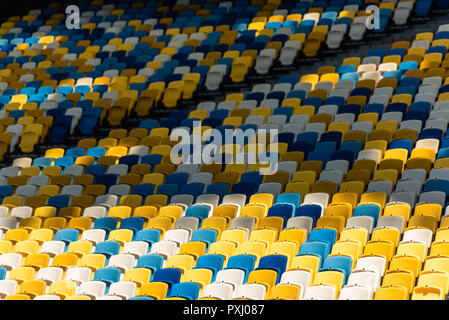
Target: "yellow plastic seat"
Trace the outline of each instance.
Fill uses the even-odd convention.
[[[151,270],[147,268],[133,268],[125,271],[124,277],[123,281],[130,281],[136,283],[139,288],[143,286],[145,284],[149,283],[151,278]]]
[[[340,291],[343,286],[344,279],[344,275],[342,272],[336,271],[320,271],[316,273],[312,282],[312,285],[326,285],[334,287],[336,290],[336,294],[335,298],[339,296],[338,295]]]
[[[409,271],[401,270],[397,271],[387,271],[383,277],[382,286],[392,286],[390,285],[398,286],[402,286],[406,288],[408,294],[411,294],[415,284],[415,277],[413,273]]]
[[[429,287],[425,286],[427,287],[414,287],[412,295],[411,300],[444,300],[445,298],[444,293],[442,289],[438,287]]]
[[[91,269],[92,272],[96,272],[95,271],[104,267],[106,262],[106,256],[102,254],[88,254],[83,256],[82,256],[79,261],[79,267],[85,267]]]
[[[430,287],[437,287],[441,289],[444,295],[447,295],[449,288],[449,276],[446,272],[440,271],[423,271],[418,278],[417,286]]]
[[[397,255],[393,256],[390,262],[389,270],[395,270],[397,271],[402,270],[412,272],[415,278],[418,276],[421,271],[422,267],[422,263],[421,259],[417,256],[413,255]]]
[[[168,283],[163,282],[159,282],[155,281],[156,282],[150,282],[143,285],[140,289],[139,295],[142,296],[146,296],[151,297],[157,300],[161,300],[165,298],[166,298],[169,287]]]
[[[179,255],[172,256],[167,259],[166,267],[169,268],[176,268],[180,270],[184,275],[187,270],[193,269],[195,260],[193,256],[189,255],[183,255],[177,254]]]
[[[27,280],[29,281],[24,281],[20,286],[16,293],[22,295],[26,295],[33,299],[37,296],[42,295],[45,293],[46,287],[47,285],[45,281],[41,280]],[[22,300],[26,300],[28,299],[24,299]]]
[[[19,284],[21,284],[26,281],[34,280],[34,279],[36,272],[34,268],[30,267],[18,267],[12,269],[8,278],[15,281]]]
[[[375,292],[374,296],[374,300],[408,300],[409,296],[407,292],[407,288],[402,286],[380,286]]]
[[[115,241],[119,242],[122,246],[126,243],[132,241],[133,235],[133,230],[127,229],[115,229],[110,232],[108,237],[108,241]]]
[[[269,269],[258,269],[260,270],[255,270],[250,272],[248,276],[248,280],[247,282],[248,284],[255,283],[261,284],[266,286],[268,295],[270,294],[271,290],[275,285],[276,284],[277,272],[273,270]]]
[[[271,289],[268,299],[271,300],[298,300],[300,296],[300,290],[301,290],[299,286],[291,284],[278,284]]]
[[[66,297],[75,295],[76,285],[77,284],[73,281],[67,280],[62,280],[60,281],[56,281],[51,284],[48,291],[48,294],[56,295],[60,297],[63,301]]]

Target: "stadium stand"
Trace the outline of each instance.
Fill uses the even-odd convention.
[[[56,3],[23,16],[12,16],[0,25],[0,202],[0,298],[7,300],[207,300],[211,299],[294,300],[445,300],[449,290],[449,214],[447,207],[449,184],[449,55],[449,24],[434,24],[424,32],[409,33],[417,26],[448,12],[449,0],[384,1],[341,0],[301,1],[261,0],[215,1],[94,1],[80,4],[81,29],[66,29],[65,4]],[[170,139],[174,129],[185,129],[192,135],[208,137],[210,130],[276,130],[275,141],[260,153],[255,163],[200,164],[171,162],[177,140]],[[258,147],[259,136],[254,134],[242,143],[232,143],[218,152],[221,158],[250,157],[251,147]],[[371,31],[366,22],[370,15],[365,9],[370,5],[379,5],[379,27]],[[274,174],[262,174],[264,155],[277,157],[278,169]],[[370,41],[385,41],[393,31],[402,37],[387,48],[369,48]],[[346,55],[337,65],[325,64],[327,54]],[[301,64],[308,64],[317,63],[319,68],[300,75]],[[364,45],[366,55],[348,49]],[[404,41],[406,32],[413,38]]]

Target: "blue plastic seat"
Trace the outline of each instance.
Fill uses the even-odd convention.
[[[350,151],[355,154],[357,154],[361,151],[362,147],[362,143],[360,141],[350,140],[352,141],[348,141],[342,142],[342,144],[340,146],[339,151],[345,151],[343,150]],[[338,154],[337,155],[338,157]]]
[[[151,270],[152,276],[158,270],[162,269],[164,260],[164,256],[157,254],[146,254],[148,255],[143,255],[139,257],[136,266],[136,268],[146,268]]]
[[[426,128],[428,129],[423,129],[419,135],[418,139],[416,140],[427,139],[438,139],[441,143],[441,141],[443,137],[443,132],[441,129],[437,128]]]
[[[117,227],[118,222],[117,218],[113,217],[101,217],[103,218],[96,219],[94,223],[94,229],[101,229],[106,231],[106,236],[108,235],[110,231],[115,230]]]
[[[54,240],[57,241],[57,240],[62,241],[67,244],[78,240],[79,234],[79,230],[75,229],[61,229],[63,230],[59,230],[56,232]]]
[[[315,146],[314,152],[318,152],[333,153],[336,151],[337,147],[337,143],[333,141],[319,141]]]
[[[44,168],[52,165],[53,159],[48,157],[39,157],[34,159],[32,165],[35,166],[42,168]]]
[[[140,217],[129,217],[123,219],[120,224],[120,229],[129,229],[133,231],[135,235],[138,231],[139,231],[143,229],[144,223],[145,222],[144,218]]]
[[[210,210],[208,206],[200,205],[194,205],[196,206],[191,206],[187,208],[185,215],[187,217],[195,217],[199,219],[200,224],[201,226],[201,221],[209,216],[209,212]]]
[[[322,212],[322,208],[320,205],[314,204],[305,204],[301,205],[297,208],[295,216],[307,216],[312,218],[314,222],[313,223],[313,228],[316,224],[316,222],[321,216]]]
[[[351,257],[342,255],[340,256],[334,256],[328,257],[324,260],[321,271],[324,270],[334,270],[338,271],[343,272],[344,276],[344,286],[346,283],[348,278],[351,271],[353,262]]]
[[[376,225],[380,212],[380,206],[375,204],[367,204],[363,205],[360,205],[354,208],[353,216],[369,216],[373,218],[374,224],[375,225]]]
[[[133,187],[131,194],[135,194],[140,195],[143,197],[146,197],[153,194],[154,192],[154,185],[152,184],[140,184]],[[159,187],[158,190],[159,192]]]
[[[217,231],[212,229],[199,229],[201,230],[197,230],[192,233],[191,241],[200,241],[206,243],[207,247],[212,243],[216,242],[217,236]]]
[[[137,155],[128,155],[120,157],[119,162],[119,164],[124,164],[128,165],[129,168],[136,164],[138,164],[139,160],[139,156]]]
[[[279,282],[281,278],[283,272],[284,273],[287,267],[288,259],[288,257],[284,255],[274,254],[276,255],[267,255],[260,258],[259,264],[256,270],[264,269],[268,269],[273,270],[277,272],[277,278],[276,283],[280,283]]]
[[[301,195],[297,193],[285,193],[278,195],[278,196],[276,200],[276,204],[290,204],[294,206],[294,210],[293,214],[295,214],[297,208],[301,205],[300,204]]]
[[[58,213],[59,211],[59,209],[64,207],[68,207],[71,200],[70,196],[66,195],[56,195],[58,196],[53,196],[49,198],[47,202],[47,206],[52,206],[56,208]]]
[[[182,273],[180,269],[174,268],[164,268],[157,270],[154,274],[152,282],[153,281],[157,281],[166,283],[171,287],[180,281]]]
[[[189,194],[194,196],[195,198],[203,194],[204,188],[205,187],[204,184],[200,183],[191,183],[183,185],[179,191],[180,194]]]
[[[389,148],[390,149],[405,149],[408,151],[408,155],[410,155],[411,152],[413,147],[413,141],[408,139],[397,139],[399,140],[394,140],[390,143]]]
[[[423,192],[434,191],[441,191],[445,193],[447,198],[449,194],[449,180],[441,179],[431,179],[426,181],[423,188]]]
[[[13,194],[14,188],[13,186],[7,185],[3,185],[5,186],[0,186],[0,196],[2,200],[5,197],[11,196]]]
[[[205,193],[208,194],[216,194],[220,196],[220,200],[221,199],[226,195],[229,194],[229,184],[225,183],[214,183],[207,186],[206,189]]]
[[[295,212],[295,205],[288,203],[278,203],[280,204],[275,204],[269,208],[268,212],[267,217],[271,217],[274,216],[283,218],[284,224],[283,223],[283,228],[285,228],[288,219],[292,217],[294,217],[293,216]]]
[[[55,159],[54,166],[60,166],[63,168],[68,167],[74,165],[74,158],[69,156],[66,156],[62,157]]]
[[[104,175],[106,170],[106,166],[104,165],[89,165],[91,166],[87,166],[85,170],[85,174],[90,174],[94,176],[94,177],[102,175]]]
[[[308,241],[323,241],[328,243],[329,244],[329,248],[331,248],[335,242],[336,241],[337,233],[335,229],[326,228],[323,228],[319,229],[315,229],[310,232]]]
[[[116,241],[102,241],[104,242],[99,242],[96,246],[94,253],[97,254],[101,254],[105,255],[108,260],[111,256],[119,254],[120,248],[120,243]]]
[[[258,171],[250,171],[242,174],[241,177],[240,181],[242,182],[247,181],[256,184],[256,187],[263,183],[263,175]]]
[[[107,287],[108,287],[113,283],[120,281],[120,277],[121,273],[120,269],[111,267],[106,267],[108,268],[103,268],[96,270],[94,276],[93,281],[101,281],[105,283],[106,283]]]
[[[101,174],[99,175],[95,175],[94,178],[94,184],[105,185],[106,187],[106,192],[108,191],[110,186],[114,185],[117,183],[118,177],[116,174]]]
[[[149,164],[153,167],[161,163],[162,159],[162,155],[158,154],[148,154],[150,155],[145,155],[140,159],[140,163],[143,164]]]
[[[246,254],[239,254],[241,255],[236,255],[229,257],[228,262],[225,269],[237,269],[241,270],[245,272],[245,277],[244,282],[246,282],[248,277],[249,273],[254,270],[256,261],[256,257],[254,255]]]
[[[169,297],[180,297],[184,298],[188,300],[197,300],[200,289],[200,285],[198,283],[192,282],[184,282],[182,283],[178,283],[173,285],[168,296]]]
[[[106,150],[104,147],[92,147],[94,148],[89,148],[86,152],[86,156],[92,156],[96,158],[99,158],[105,156]]]
[[[66,136],[69,132],[71,125],[72,121],[72,117],[70,116],[59,116],[54,119],[51,127],[50,134],[50,140],[54,143],[58,144],[63,143]]]
[[[316,256],[320,258],[320,263],[329,255],[330,251],[329,244],[328,242],[320,241],[306,241],[300,248],[299,255],[312,255]]]
[[[320,138],[320,142],[331,142],[335,143],[335,147],[338,148],[342,139],[342,133],[339,131],[329,131],[322,134],[321,134]]]
[[[160,234],[161,234],[160,230],[154,229],[144,229],[138,231],[135,236],[135,241],[144,241],[148,243],[149,243],[150,246],[154,243],[159,241],[160,239]]]
[[[232,189],[231,193],[233,194],[237,193],[240,194],[244,194],[249,198],[252,194],[256,193],[257,187],[255,183],[254,182],[246,181],[240,181],[233,186]]]
[[[439,149],[438,153],[436,157],[436,159],[445,158],[449,158],[449,147],[445,147],[447,148],[443,148]]]
[[[194,269],[204,268],[205,269],[209,269],[213,271],[213,278],[214,278],[217,272],[223,269],[224,263],[224,258],[222,255],[214,254],[209,254],[198,257],[195,268]]]

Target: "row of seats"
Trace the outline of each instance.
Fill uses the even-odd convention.
[[[329,48],[339,48],[344,38],[359,41],[367,34],[365,9],[371,4],[379,4],[381,28],[373,32],[385,32],[390,21],[403,26],[411,16],[426,17],[432,7],[447,7],[447,1],[254,1],[177,3],[169,6],[96,0],[82,9],[82,30],[66,30],[61,5],[31,12],[25,17],[13,17],[1,25],[1,101],[2,156],[19,149],[24,153],[34,153],[36,144],[64,144],[67,134],[95,135],[98,126],[115,126],[104,139],[79,139],[75,148],[50,148],[40,157],[15,159],[11,166],[0,169],[0,297],[8,300],[181,299],[444,299],[449,289],[447,261],[447,187],[449,182],[446,132],[448,120],[446,55],[449,45],[446,26],[440,26],[436,33],[418,33],[413,42],[398,41],[387,51],[371,50],[366,57],[347,57],[340,66],[323,66],[314,74],[282,77],[276,84],[257,84],[247,93],[238,92],[197,104],[196,110],[172,110],[164,120],[142,119],[139,128],[123,129],[127,116],[148,117],[154,107],[178,108],[182,100],[193,99],[197,90],[217,91],[225,81],[243,82],[250,71],[267,75],[275,60],[291,66],[300,51],[307,57],[315,57],[325,41]],[[253,163],[230,163],[194,164],[187,153],[182,164],[173,164],[170,156],[178,153],[178,140],[170,140],[171,133],[181,128],[193,135],[211,136],[210,128],[222,133],[232,130],[236,140],[222,146],[217,155],[225,160],[236,160],[239,155]],[[278,160],[274,175],[262,172],[264,155]],[[237,129],[252,131],[247,140],[239,141]],[[256,132],[261,129],[278,131],[267,136]],[[258,144],[262,135],[267,145]]]

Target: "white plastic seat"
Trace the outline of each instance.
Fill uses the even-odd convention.
[[[65,247],[66,244],[62,241],[56,240],[52,240],[54,241],[47,241],[43,243],[41,249],[41,253],[45,253],[53,257],[60,254],[64,253]]]
[[[391,195],[389,201],[392,202],[406,203],[410,205],[412,209],[413,208],[414,208],[416,201],[416,194],[412,193],[414,192],[404,191],[394,191]]]
[[[0,266],[5,268],[9,271],[15,268],[16,268],[20,267],[22,259],[21,255],[17,253],[5,253],[1,255],[0,256]]]
[[[128,254],[132,255],[137,259],[141,256],[146,254],[148,253],[149,243],[145,241],[132,241],[124,244],[123,250],[122,253],[124,254]]]
[[[258,74],[265,75],[263,74],[268,74],[270,69],[273,62],[273,57],[269,55],[263,55],[259,54],[256,59],[255,66],[254,68]]]
[[[99,297],[104,296],[106,289],[106,283],[101,281],[90,281],[86,282],[83,282],[80,286],[78,292],[79,295],[84,295],[88,296],[92,299],[95,300]]]
[[[281,277],[280,283],[283,284],[292,284],[300,286],[301,290],[300,291],[300,301],[304,294],[304,291],[310,284],[312,280],[312,276],[311,273],[306,270],[290,270],[285,272],[284,272]],[[302,290],[302,295],[301,293]]]
[[[133,268],[136,262],[135,256],[128,254],[118,254],[110,257],[108,263],[108,267],[114,267],[120,269],[123,273],[128,269]]]
[[[69,280],[73,281],[78,285],[79,285],[84,282],[90,281],[91,277],[92,270],[90,268],[84,267],[75,267],[73,268],[69,268],[66,273],[65,278],[65,280]]]
[[[92,242],[93,245],[95,245],[101,242],[105,241],[106,235],[106,231],[102,229],[88,229],[83,232],[81,236],[81,240],[86,240]]]
[[[384,257],[378,256],[366,256],[358,259],[356,263],[355,269],[360,270],[369,270],[373,271],[382,276],[383,276],[385,269],[386,261]]]
[[[404,231],[404,234],[401,243],[406,241],[421,242],[425,244],[427,248],[429,248],[432,242],[432,238],[433,234],[432,235],[432,230],[423,228],[420,228],[416,229],[411,229]]]
[[[239,286],[236,293],[236,297],[239,298],[243,298],[253,300],[264,300],[265,298],[266,293],[267,289],[265,285],[260,284],[256,283],[252,283],[250,284],[246,284]]]
[[[374,295],[373,289],[367,286],[345,286],[340,291],[338,300],[372,300],[373,298],[373,293]]]
[[[62,280],[63,273],[63,269],[59,267],[45,267],[47,268],[42,268],[38,271],[36,276],[36,280],[42,280],[46,282],[48,286],[49,285],[53,282]]]
[[[350,132],[351,131],[363,131],[367,133],[368,135],[373,129],[373,123],[369,121],[357,121],[352,124]]]
[[[118,203],[118,199],[117,195],[112,195],[108,194],[106,195],[102,195],[97,197],[95,202],[95,206],[101,206],[106,208],[107,209],[108,209],[117,205]]]
[[[446,197],[444,192],[440,191],[427,191],[429,192],[424,192],[420,194],[419,198],[419,202],[428,203],[433,203],[440,204],[443,208],[445,204],[445,199]]]
[[[219,195],[215,194],[204,194],[197,197],[195,205],[196,204],[201,204],[208,205],[213,210],[218,204],[220,199]]]
[[[238,216],[242,207],[243,208],[245,206],[246,202],[246,195],[242,194],[231,194],[224,196],[221,204],[224,205],[224,204],[228,205],[232,205],[238,207],[237,214]]]
[[[126,300],[134,296],[137,288],[137,284],[135,282],[127,281],[121,281],[119,282],[115,282],[111,284],[109,289],[108,292],[108,296],[113,296],[118,297],[124,300]]]
[[[243,270],[239,269],[225,269],[218,271],[216,276],[215,283],[227,283],[232,285],[234,289],[234,292],[243,284],[245,273]]]
[[[384,217],[380,217],[377,223],[377,227],[387,227],[394,228],[398,229],[401,233],[402,234],[404,227],[405,221],[404,217],[400,216],[382,216]]]
[[[88,207],[84,209],[83,215],[84,217],[88,217],[94,220],[100,218],[105,217],[107,213],[107,211],[105,207],[101,206],[91,206],[93,207]]]
[[[361,228],[365,229],[370,233],[372,232],[373,228],[374,221],[373,217],[367,216],[355,216],[348,218],[345,229],[356,228]]]
[[[0,298],[2,299],[7,296],[10,295],[15,294],[18,286],[17,282],[13,280],[0,280]]]
[[[303,204],[316,204],[320,205],[323,209],[324,210],[327,206],[329,202],[329,194],[320,192],[317,192],[313,193],[308,193],[304,198]]]
[[[427,172],[423,169],[406,169],[408,170],[404,170],[401,176],[401,180],[410,179],[421,181],[420,182],[422,186],[426,180]]]
[[[73,197],[81,195],[83,191],[84,187],[85,186],[79,185],[67,185],[62,188],[60,194],[63,195],[68,195]]]
[[[216,298],[222,300],[231,300],[233,296],[233,287],[231,284],[227,283],[218,283],[214,282],[205,286],[203,292],[201,296],[201,298]]]
[[[332,286],[326,285],[313,285],[315,286],[310,286],[305,289],[303,300],[335,300],[336,290],[336,288]]]
[[[349,167],[349,162],[346,160],[333,160],[326,162],[325,170],[336,170],[340,171],[344,174],[347,174]]]
[[[311,232],[313,224],[313,220],[311,217],[303,216],[297,216],[299,217],[294,217],[290,218],[287,220],[287,224],[285,229],[302,229],[306,230],[308,235]]]
[[[190,232],[189,234],[188,230],[182,229],[170,229],[172,230],[167,230],[164,234],[163,240],[166,241],[171,241],[175,243],[180,247],[181,245],[189,240]]]
[[[390,181],[386,181],[382,180],[383,181],[372,181],[368,184],[366,192],[381,192],[386,194],[388,198],[389,197],[390,197],[392,191],[393,185],[394,184]]]
[[[159,254],[165,257],[166,259],[176,254],[177,250],[178,247],[176,243],[172,241],[163,241],[165,240],[154,243],[153,245],[152,245],[150,253],[153,254]]]
[[[14,217],[20,219],[28,218],[32,216],[33,210],[33,208],[28,206],[19,206],[21,207],[16,207],[11,210],[11,215],[9,216]]]

